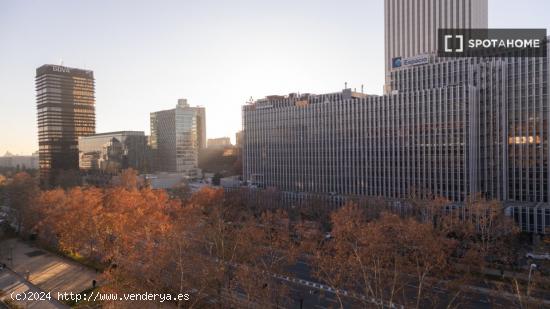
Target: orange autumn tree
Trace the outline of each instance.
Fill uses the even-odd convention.
[[[86,188],[76,187],[67,191],[60,189],[42,192],[39,199],[38,203],[43,219],[38,225],[41,232],[41,240],[51,243],[56,243],[60,250],[73,254],[83,255],[88,257],[97,256],[104,254],[101,249],[99,241],[103,232],[104,215],[102,203],[102,190],[95,188]]]
[[[475,196],[468,198],[463,206],[448,208],[438,228],[442,235],[457,242],[457,246],[454,254],[460,264],[466,267],[466,270],[476,269],[495,259],[509,265],[518,258],[518,238],[519,230],[512,218],[506,216],[501,202],[487,200],[476,194]]]
[[[404,305],[418,308],[435,307],[440,306],[438,297],[430,292],[434,287],[439,285],[446,276],[449,265],[449,258],[453,244],[442,237],[433,229],[432,225],[419,222],[411,218],[403,219],[396,215],[383,213],[378,220],[368,221],[365,211],[354,203],[349,203],[331,215],[332,229],[332,239],[320,242],[313,260],[316,277],[338,289],[336,294],[342,305],[342,289],[366,296],[363,300],[358,300],[363,306],[384,308],[391,304]]]
[[[202,209],[198,207],[192,207],[188,205],[181,205],[178,207],[174,207],[170,212],[170,217],[173,223],[170,232],[165,240],[161,242],[162,250],[163,255],[156,255],[162,261],[170,261],[171,265],[166,265],[166,269],[170,270],[169,282],[173,290],[178,293],[186,293],[190,291],[195,291],[190,301],[177,303],[178,307],[192,308],[199,306],[216,292],[217,282],[217,270],[214,262],[205,258],[205,246],[200,236],[203,232],[204,215]]]
[[[313,252],[314,253],[312,261],[315,276],[327,284],[335,288],[335,292],[341,308],[343,306],[343,301],[342,296],[343,289],[347,288],[352,279],[357,267],[353,268],[355,257],[357,257],[357,253],[360,237],[360,231],[367,223],[363,209],[359,208],[357,204],[353,203],[348,203],[330,215],[330,219],[332,227],[331,232],[333,239],[327,240],[320,237],[318,240],[318,245]]]
[[[61,227],[59,232],[60,236],[60,243],[63,249],[79,253],[83,255],[90,256],[94,254],[96,241],[100,237],[103,213],[102,208],[102,193],[100,189],[94,188],[88,188],[84,189],[77,187],[67,191],[66,196],[64,222],[60,223]]]
[[[35,205],[40,193],[37,180],[24,171],[19,173],[15,174],[11,182],[7,183],[4,189],[7,199],[10,202],[8,204],[13,211],[11,213],[15,222],[17,225],[17,232],[24,234],[31,234],[33,228],[39,219],[36,212]]]
[[[65,218],[64,206],[66,197],[64,189],[53,189],[55,190],[43,191],[41,192],[37,201],[37,212],[42,219],[35,226],[38,232],[40,242],[49,246],[57,247],[58,243],[58,234],[59,226]]]
[[[170,200],[167,194],[163,191],[157,191],[149,189],[132,190],[119,187],[106,190],[104,197],[104,205],[107,215],[107,220],[106,233],[111,244],[109,260],[116,263],[120,263],[120,261],[133,257],[132,254],[140,254],[147,255],[151,249],[151,245],[170,229],[171,224],[168,215],[169,210],[176,201]]]
[[[288,215],[285,211],[279,209],[275,211],[264,211],[259,218],[251,218],[242,224],[237,242],[241,242],[240,251],[241,259],[239,264],[236,268],[232,287],[235,292],[242,292],[245,296],[248,303],[254,303],[262,306],[281,305],[289,296],[289,291],[286,283],[275,277],[275,275],[289,275],[288,268],[295,263],[298,254],[297,247],[291,239],[290,222]]]
[[[200,234],[192,237],[201,245],[204,252],[204,262],[210,272],[212,280],[212,291],[217,298],[222,299],[224,294],[230,289],[233,275],[231,266],[240,262],[240,257],[241,243],[237,241],[239,234],[240,224],[244,214],[236,209],[228,207],[224,207],[224,193],[222,189],[205,188],[193,194],[187,206],[197,208],[202,211],[202,223]]]
[[[138,173],[137,171],[131,168],[129,168],[122,171],[119,177],[119,183],[120,181],[119,187],[126,188],[124,189],[131,190],[136,189],[140,186],[141,182],[139,178]]]

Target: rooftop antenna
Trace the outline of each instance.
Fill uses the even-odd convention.
[[[362,83],[361,88],[361,92],[363,95],[364,91],[364,86]]]
[[[63,66],[64,64],[63,60],[64,59],[60,58],[60,66]]]
[[[347,82],[345,82],[345,86],[344,89],[347,89]]]

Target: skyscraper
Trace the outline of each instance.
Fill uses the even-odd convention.
[[[197,114],[197,134],[199,150],[205,149],[207,147],[206,128],[206,116],[205,109],[204,107],[196,106],[198,107],[193,107]],[[177,101],[180,102],[181,99]],[[184,98],[185,102],[187,101]]]
[[[39,146],[39,165],[42,184],[47,186],[55,184],[56,177],[64,170],[78,170],[79,165],[78,152],[78,137],[91,135],[95,133],[95,111],[94,80],[93,71],[54,65],[44,65],[36,69],[37,114]]]
[[[437,31],[441,28],[488,28],[488,0],[385,0],[385,61],[386,83],[386,93],[389,89],[389,77],[393,60],[397,58],[408,58],[424,54],[435,53],[437,49]]]
[[[195,178],[199,176],[198,161],[198,154],[203,142],[202,139],[205,138],[205,110],[201,107],[190,107],[186,99],[179,99],[176,108],[168,110],[160,111],[151,113],[150,118],[151,132],[150,141],[150,145],[154,154],[155,169],[162,172],[182,173],[189,178]]]

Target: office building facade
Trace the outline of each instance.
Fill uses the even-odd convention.
[[[549,198],[548,165],[548,116],[548,93],[549,83],[547,58],[537,57],[462,58],[453,60],[439,59],[432,57],[434,63],[392,71],[391,82],[395,92],[402,93],[424,88],[439,88],[457,84],[461,85],[468,84],[475,87],[476,97],[471,121],[476,127],[476,138],[471,140],[471,145],[474,149],[474,167],[473,191],[481,192],[488,198],[506,201],[547,202]]]
[[[354,95],[348,88],[339,93],[259,101],[254,104],[243,107],[243,127],[246,135],[243,152],[244,177],[249,183],[262,187],[275,187],[283,191],[344,195],[382,196],[390,198],[403,198],[412,194],[432,194],[446,196],[454,200],[462,200],[471,191],[469,173],[471,150],[468,143],[472,133],[469,123],[470,107],[475,95],[469,87],[450,87],[443,90],[431,89],[391,96],[374,96]],[[449,109],[455,116],[454,125],[444,126]],[[453,142],[435,144],[446,134]]]
[[[198,144],[199,150],[205,149],[207,147],[206,128],[206,112],[204,107],[196,106],[198,107],[193,107],[196,113],[197,129],[197,134]],[[181,99],[177,101],[179,102]]]
[[[207,144],[208,148],[223,148],[228,146],[232,146],[231,142],[229,137],[222,137],[220,138],[216,138],[208,139],[208,143]]]
[[[148,139],[142,131],[120,131],[118,132],[102,133],[84,137],[79,137],[78,141],[79,157],[79,164],[80,170],[92,173],[97,172],[112,174],[118,174],[124,169],[132,168],[141,173],[146,173],[150,171],[150,152],[148,148]]]
[[[437,31],[441,28],[480,28],[484,29],[488,27],[488,0],[384,0],[385,20],[385,53],[386,93],[392,90],[388,84],[394,60],[400,58],[408,58],[426,54],[434,54],[437,50]]]
[[[245,179],[255,185],[276,187],[284,191],[349,195],[383,196],[393,198],[440,196],[459,202],[471,195],[479,193],[488,198],[514,202],[541,203],[549,201],[548,162],[548,58],[473,58],[443,59],[432,57],[429,64],[404,68],[391,72],[391,80],[394,91],[392,95],[363,97],[352,93],[349,89],[335,94],[276,97],[272,96],[243,107],[243,125],[245,136],[243,160]]]
[[[396,199],[441,196],[455,202],[462,202],[469,196],[477,194],[504,202],[507,211],[526,232],[547,233],[546,227],[550,226],[549,135],[549,58],[507,55],[481,58],[438,58],[436,54],[436,31],[438,27],[457,28],[485,28],[487,18],[486,1],[406,1],[388,0],[386,4],[386,95],[361,97],[346,89],[338,94],[271,96],[244,106],[242,110],[244,138],[243,159],[243,177],[251,184],[260,187],[276,187],[285,192],[321,193],[339,197],[351,195],[379,196]],[[394,58],[411,59],[415,61],[400,61],[392,68]],[[426,11],[432,16],[433,20],[426,19]]]
[[[155,170],[162,172],[180,173],[184,175],[188,178],[196,178],[200,176],[200,171],[198,167],[198,155],[203,143],[202,139],[205,137],[205,110],[201,107],[190,107],[186,99],[179,99],[176,108],[168,110],[160,111],[151,113],[150,118],[151,129],[150,144],[154,157]]]
[[[78,151],[78,137],[91,135],[95,133],[95,117],[94,76],[92,71],[53,65],[44,65],[36,69],[37,120],[38,124],[39,154],[39,165],[42,185],[53,185],[58,174],[65,170],[78,170],[79,166]]]
[[[235,135],[235,139],[236,143],[235,144],[237,148],[242,148],[244,143],[244,132],[242,131],[237,131]]]

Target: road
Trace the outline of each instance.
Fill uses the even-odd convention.
[[[280,280],[288,282],[292,291],[292,297],[296,303],[296,308],[300,308],[300,302],[303,301],[303,308],[332,308],[340,306],[334,289],[318,282],[311,276],[311,268],[309,264],[303,260],[300,260],[293,266],[289,270],[293,277],[279,276]],[[465,301],[464,306],[468,308],[477,308],[481,309],[499,307],[513,307],[516,295],[504,292],[492,290],[486,285],[480,286],[464,285],[465,294]],[[343,296],[345,307],[352,307],[355,298],[357,300],[363,296],[348,294],[348,296]],[[441,288],[435,290],[444,300],[450,296],[447,290]],[[415,295],[416,286],[410,285],[407,294]],[[545,295],[544,305],[550,307],[550,299],[549,295]],[[414,295],[410,298],[414,299]]]
[[[92,280],[97,280],[100,284],[99,274],[88,268],[68,259],[35,247],[30,244],[14,238],[0,241],[0,261],[8,265],[9,269],[4,271],[0,272],[0,289],[6,291],[21,293],[23,291],[51,292],[52,301],[28,302],[29,308],[63,308],[69,308],[57,301],[58,293],[79,293],[92,286]],[[16,304],[20,305],[28,303],[21,301],[17,301]]]
[[[20,293],[44,292],[43,290],[29,282],[22,276],[7,268],[0,272],[0,289],[5,292],[3,299],[11,299],[12,294]],[[49,309],[68,309],[70,308],[55,299],[53,294],[50,300],[17,301],[17,305],[22,305],[26,308]]]

